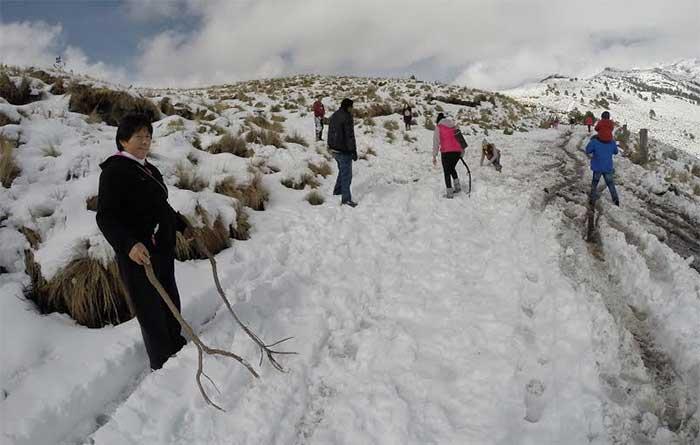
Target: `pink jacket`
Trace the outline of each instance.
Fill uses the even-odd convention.
[[[456,152],[461,152],[462,148],[455,136],[455,124],[450,118],[443,119],[437,126],[434,133],[434,140],[433,153],[437,155],[438,149],[441,153]]]

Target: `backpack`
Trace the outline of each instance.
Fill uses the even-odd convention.
[[[468,147],[468,144],[465,139],[459,128],[455,128],[455,137],[457,140],[463,151],[464,150]]]

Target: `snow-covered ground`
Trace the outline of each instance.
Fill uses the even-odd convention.
[[[0,233],[13,247],[0,251],[9,273],[0,274],[2,399],[0,403],[3,440],[13,444],[75,443],[116,444],[522,444],[696,443],[700,433],[700,341],[700,278],[691,256],[700,219],[697,196],[668,192],[668,184],[624,158],[617,162],[623,208],[611,207],[606,195],[598,209],[597,243],[585,243],[586,189],[590,177],[581,148],[588,135],[580,129],[536,130],[487,136],[503,151],[503,173],[477,166],[483,131],[472,125],[466,159],[472,170],[473,192],[446,201],[441,170],[430,163],[432,133],[418,124],[405,140],[401,129],[392,143],[383,124],[397,116],[376,118],[376,128],[358,124],[359,150],[377,152],[354,164],[353,195],[360,204],[356,209],[342,207],[331,195],[334,175],[320,182],[327,203],[312,207],[304,198],[308,192],[283,187],[279,180],[304,173],[307,162],[323,160],[324,146],[255,147],[256,157],[281,171],[262,178],[271,195],[266,211],[251,213],[252,236],[217,255],[223,286],[243,319],[267,342],[294,335],[282,348],[299,354],[282,358],[288,373],[257,365],[258,351],[220,303],[206,260],[175,264],[185,316],[208,345],[237,351],[261,370],[259,381],[233,361],[206,358],[205,369],[219,388],[208,391],[227,412],[218,412],[203,401],[194,381],[198,352],[191,342],[159,372],[146,373],[147,362],[136,320],[97,330],[78,326],[65,315],[38,315],[21,295],[26,279],[18,255],[27,244],[9,225],[28,222],[40,200],[30,194],[47,195],[54,211],[36,228],[48,242],[39,247],[38,261],[60,268],[59,242],[70,243],[95,230],[83,203],[96,186],[97,171],[92,160],[80,184],[67,182],[66,200],[51,197],[50,177],[38,173],[40,138],[63,129],[62,155],[46,170],[65,183],[65,170],[90,149],[95,161],[111,153],[114,128],[85,123],[70,112],[59,118],[29,111],[31,118],[5,131],[22,130],[25,151],[20,155],[25,176],[2,195],[9,223]],[[178,160],[194,152],[197,171],[205,178],[246,177],[250,161],[230,155],[213,155],[190,148],[196,125],[173,131],[170,117],[156,124],[155,160],[169,179]],[[175,207],[186,212],[195,198],[209,204],[215,213],[219,197],[207,190],[197,194],[171,187]],[[297,131],[312,140],[310,116],[284,111],[286,132]],[[215,122],[236,132],[246,111],[231,108]],[[83,233],[70,235],[66,219],[74,218]],[[201,138],[204,146],[216,139],[207,133]],[[666,212],[662,222],[649,209]],[[459,106],[442,105],[454,115]],[[224,216],[233,221],[229,202]],[[466,188],[465,169],[458,167]],[[75,150],[88,137],[87,148]]]

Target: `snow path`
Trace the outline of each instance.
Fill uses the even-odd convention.
[[[238,311],[269,341],[291,334],[296,339],[287,346],[301,355],[287,360],[290,372],[283,375],[265,367],[261,381],[253,382],[241,368],[230,362],[208,360],[206,368],[223,393],[216,396],[228,413],[219,413],[204,404],[194,384],[196,349],[190,344],[160,372],[151,374],[92,438],[97,444],[130,443],[284,444],[531,443],[606,443],[591,330],[589,301],[580,298],[559,269],[560,252],[553,212],[535,212],[530,208],[528,182],[476,167],[474,151],[470,160],[475,175],[473,196],[444,200],[440,170],[429,168],[428,155],[409,148],[385,145],[369,163],[357,162],[354,194],[361,204],[357,209],[340,208],[335,201],[316,208],[299,204],[301,198],[273,201],[269,211],[254,216],[254,238],[219,256],[221,267],[233,278],[227,291],[236,297]],[[222,310],[202,332],[208,344],[231,348],[252,359],[257,352]],[[510,163],[527,167],[527,152],[532,150],[532,135],[514,140]],[[553,145],[556,132],[536,132],[541,144]]]

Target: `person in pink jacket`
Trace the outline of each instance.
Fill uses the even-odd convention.
[[[437,119],[437,125],[434,131],[433,144],[433,165],[437,164],[437,153],[440,152],[443,169],[446,188],[446,197],[449,199],[453,198],[454,193],[460,193],[461,187],[456,169],[456,166],[463,154],[463,150],[456,136],[456,127],[453,121],[442,113],[439,113]]]

